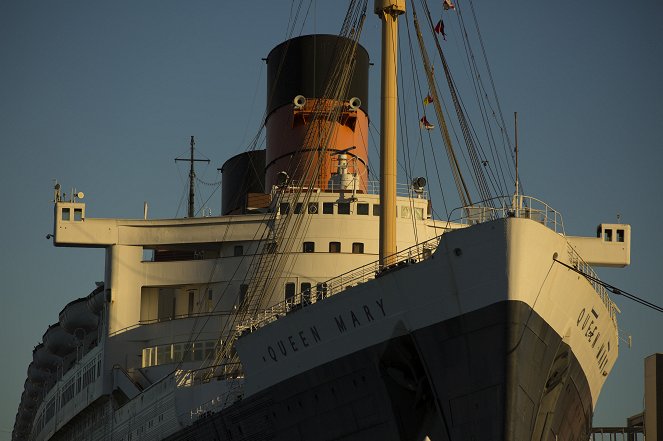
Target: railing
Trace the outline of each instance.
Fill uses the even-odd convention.
[[[611,318],[616,325],[617,320],[616,315],[619,311],[620,312],[617,306],[611,299],[605,287],[597,282],[600,279],[591,266],[583,260],[573,247],[567,242],[568,257],[570,264],[580,272],[591,276],[591,278],[585,278],[592,286],[608,310]]]
[[[394,263],[381,269],[379,261],[375,261],[335,277],[317,285],[314,296],[313,289],[300,292],[289,298],[259,313],[237,327],[239,333],[251,332],[289,313],[310,305],[318,301],[342,292],[348,288],[362,284],[381,275],[425,260],[431,256],[439,244],[441,236],[420,243],[390,256],[386,260]]]
[[[589,441],[641,441],[645,439],[645,430],[643,426],[633,426],[631,427],[593,427],[591,430],[591,437]]]
[[[343,191],[347,193],[355,191],[358,193],[364,193],[360,189],[363,184],[358,179],[354,188],[352,184],[343,188],[339,183],[331,182],[319,183],[314,189],[316,192],[325,189],[326,192],[338,192]],[[419,199],[428,199],[428,191],[423,188],[414,190],[416,189],[411,184],[397,183],[396,192],[397,196],[414,198]],[[380,195],[380,181],[366,181],[366,194]],[[307,186],[296,180],[288,181],[288,191],[305,190]]]
[[[188,387],[206,383],[212,380],[222,380],[243,378],[243,371],[241,363],[237,362],[231,363],[224,363],[192,370],[184,370],[178,369],[175,374],[175,380],[178,387]]]
[[[453,220],[455,222],[471,225],[477,224],[497,219],[511,217],[532,219],[551,229],[557,233],[564,233],[563,219],[560,213],[549,206],[544,202],[530,196],[518,195],[520,196],[501,196],[482,201],[472,205],[457,208],[452,211],[449,217],[450,221],[456,211],[461,211],[460,218]]]
[[[237,381],[233,382],[228,390],[212,399],[199,405],[195,408],[190,410],[190,422],[192,423],[201,418],[212,414],[213,413],[217,412],[242,399],[244,394],[243,379],[238,379]]]
[[[213,311],[211,312],[195,312],[164,317],[155,319],[141,320],[137,323],[115,331],[109,334],[108,337],[113,337],[117,335],[143,326],[148,325],[176,320],[200,317],[223,316],[228,316],[232,314],[232,311]]]

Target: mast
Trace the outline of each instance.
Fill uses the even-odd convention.
[[[381,268],[393,263],[386,258],[396,253],[396,178],[397,106],[397,62],[398,40],[398,15],[405,13],[405,0],[375,0],[374,11],[380,18],[382,22],[382,52],[381,75],[381,94],[380,173],[380,236],[379,258]]]
[[[194,159],[194,147],[195,145],[194,136],[191,136],[190,141],[190,159],[176,158],[175,161],[186,161],[190,162],[189,183],[188,215],[189,218],[193,218],[195,215],[195,210],[194,203],[195,197],[194,191],[195,177],[194,162],[198,161],[210,163],[210,159]]]
[[[519,176],[518,174],[519,170],[518,165],[518,127],[517,112],[514,112],[514,120],[515,142],[515,193],[517,198],[519,195]]]

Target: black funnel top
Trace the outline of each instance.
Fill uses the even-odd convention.
[[[267,80],[267,115],[282,105],[292,103],[295,96],[302,95],[307,98],[325,98],[325,92],[330,75],[334,72],[334,68],[340,61],[341,54],[354,42],[349,39],[333,35],[308,35],[291,39],[280,44],[271,51],[267,58],[268,71]],[[347,95],[343,100],[348,100],[353,97],[358,97],[361,101],[361,107],[367,114],[368,96],[368,74],[369,60],[368,53],[362,46],[357,44],[354,70]]]

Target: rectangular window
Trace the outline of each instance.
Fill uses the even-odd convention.
[[[300,288],[301,286],[302,303],[303,305],[307,305],[311,304],[311,283],[305,282],[300,284]]]
[[[604,241],[608,242],[612,242],[612,229],[608,229],[604,230]]]
[[[401,208],[400,206],[401,216],[402,218],[406,219],[410,219],[411,217],[411,207],[409,206],[402,206]]]
[[[319,301],[326,297],[327,293],[327,284],[324,282],[320,283],[317,283],[316,288],[316,301]]]
[[[188,313],[189,315],[193,314],[194,310],[195,292],[193,291],[189,291],[188,294]]]
[[[617,242],[624,242],[624,230],[620,229],[618,229],[616,239],[617,237]]]
[[[364,243],[358,243],[356,242],[352,244],[352,253],[357,254],[363,254],[364,252]]]
[[[373,204],[373,216],[380,216],[380,205],[378,204]]]
[[[65,221],[69,221],[70,219],[70,208],[62,208],[62,220]]]
[[[202,361],[203,359],[203,343],[201,342],[197,342],[193,344],[193,360],[196,361]]]
[[[349,215],[350,213],[350,203],[344,202],[339,202],[338,205],[338,214],[342,214]]]
[[[263,252],[264,254],[268,254],[275,253],[276,251],[277,246],[276,242],[268,242],[263,245]]]
[[[357,203],[356,208],[358,216],[359,215],[368,215],[369,213],[369,204],[367,203]]]
[[[341,251],[341,243],[339,242],[329,242],[329,252],[332,253],[340,253]]]
[[[323,205],[323,214],[333,214],[334,212],[334,203],[330,202],[324,202]]]
[[[419,207],[415,207],[414,210],[414,218],[417,220],[423,220],[423,208]]]
[[[293,301],[295,294],[296,287],[295,283],[289,282],[285,284],[285,300],[288,301]]]
[[[311,214],[317,214],[318,212],[318,203],[316,202],[309,202],[308,205],[308,213]]]
[[[244,302],[245,301],[249,286],[248,284],[241,284],[239,289],[238,304],[239,305],[241,306]]]
[[[75,208],[74,211],[74,221],[81,221],[82,219],[82,209],[80,208]]]
[[[315,243],[313,242],[303,242],[303,252],[306,253],[313,253],[315,250]]]
[[[242,256],[243,254],[243,245],[235,245],[234,248],[234,256]]]
[[[204,343],[205,347],[205,359],[210,360],[214,357],[216,341],[207,341]]]
[[[290,204],[286,202],[284,203],[280,203],[280,214],[282,215],[286,215],[289,213],[290,209]]]
[[[296,214],[300,214],[302,211],[303,204],[301,203],[296,203],[294,213]]]
[[[173,362],[178,362],[182,361],[182,345],[180,344],[174,344],[173,347]]]

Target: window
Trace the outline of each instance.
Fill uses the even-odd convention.
[[[307,305],[311,304],[311,283],[305,282],[301,284],[302,304]]]
[[[312,202],[308,203],[308,213],[311,214],[317,214],[318,212],[318,203],[316,202]]]
[[[359,215],[368,215],[369,213],[369,204],[367,203],[357,203],[356,208],[358,216]]]
[[[380,205],[378,204],[374,204],[373,207],[373,216],[380,216]]]
[[[356,242],[352,244],[352,253],[357,254],[363,254],[364,252],[364,243],[358,243]]]
[[[616,239],[617,237],[617,242],[624,242],[624,230],[620,229],[618,229]]]
[[[211,289],[209,289],[207,293],[207,312],[212,312],[213,310],[213,290]]]
[[[313,253],[315,250],[315,243],[313,242],[303,242],[303,252],[306,253]]]
[[[70,208],[62,208],[62,220],[65,221],[69,221],[70,219]]]
[[[323,205],[323,214],[333,214],[334,212],[334,203],[330,202],[324,202]]]
[[[609,242],[613,241],[612,240],[612,229],[607,229],[605,230],[604,231],[604,241]]]
[[[286,202],[280,204],[280,214],[282,215],[286,215],[289,213],[290,209],[290,204]]]
[[[246,296],[248,292],[248,288],[249,288],[248,284],[241,284],[239,288],[238,305],[241,306],[244,302],[246,298]]]
[[[213,358],[214,357],[216,342],[214,341],[206,341],[204,344],[204,354],[206,359],[209,360]]]
[[[295,292],[296,288],[295,283],[289,282],[285,284],[285,300],[288,301],[293,301],[295,294]]]
[[[415,207],[414,210],[414,218],[417,220],[423,220],[423,208],[419,207]]]
[[[350,214],[350,203],[346,202],[342,202],[344,203],[338,203],[338,214],[346,214],[346,215]]]
[[[276,242],[268,242],[263,245],[263,253],[266,254],[275,253],[277,248],[277,246]]]
[[[330,242],[329,245],[329,252],[332,253],[340,253],[341,251],[341,243],[339,242]]]
[[[402,206],[401,208],[400,206],[401,216],[402,218],[406,219],[410,219],[411,217],[411,207],[409,206]]]
[[[320,283],[317,283],[316,288],[316,301],[319,301],[327,296],[327,284],[324,282]]]
[[[193,291],[189,291],[188,294],[188,311],[189,315],[193,314],[194,310],[194,306],[195,292]]]
[[[296,203],[294,213],[296,214],[300,214],[302,211],[303,204],[301,203]]]
[[[172,362],[177,362],[182,361],[182,349],[183,349],[181,344],[173,344],[173,358]]]
[[[234,256],[242,256],[243,254],[243,245],[235,245],[234,248]]]
[[[82,219],[82,209],[80,208],[75,208],[74,211],[74,221],[81,221]]]

